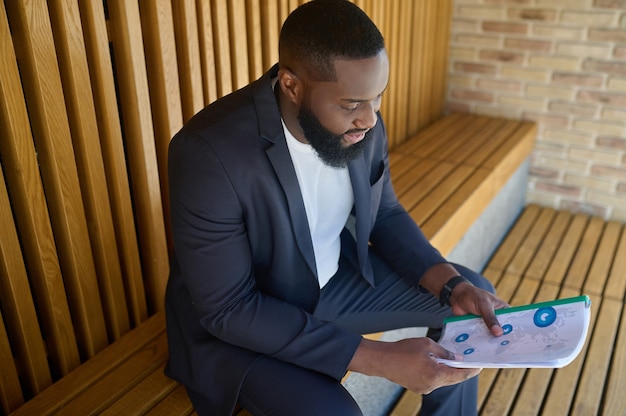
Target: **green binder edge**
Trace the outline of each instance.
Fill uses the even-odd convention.
[[[495,314],[499,315],[527,310],[537,309],[541,307],[562,305],[565,304],[580,302],[585,302],[585,307],[588,308],[591,303],[590,296],[584,295],[574,297],[554,300],[519,306],[517,306],[495,310]],[[444,319],[444,325],[450,322],[454,322],[478,318],[481,316],[469,314],[468,315],[448,317]]]

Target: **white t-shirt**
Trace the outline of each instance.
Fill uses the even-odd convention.
[[[324,286],[337,271],[341,247],[340,234],[345,225],[352,208],[354,201],[352,186],[347,168],[334,168],[323,163],[311,146],[297,140],[289,131],[283,121],[283,127],[291,157],[295,168],[305,207],[314,250],[320,288]]]

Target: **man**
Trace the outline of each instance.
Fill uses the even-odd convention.
[[[171,141],[169,163],[174,251],[166,302],[170,355],[167,374],[183,383],[199,415],[229,415],[237,402],[255,415],[359,415],[360,409],[339,382],[348,370],[385,377],[425,396],[422,414],[476,414],[477,370],[451,368],[436,362],[436,357],[450,358],[450,354],[427,337],[391,343],[363,339],[359,334],[409,326],[441,327],[443,318],[452,314],[481,314],[494,335],[502,334],[493,310],[507,305],[489,292],[494,290],[484,278],[465,268],[449,264],[426,239],[397,200],[390,181],[385,130],[378,109],[388,81],[389,64],[381,32],[357,6],[345,0],[315,0],[300,7],[289,16],[280,33],[279,64],[254,83],[210,105],[191,120]]]

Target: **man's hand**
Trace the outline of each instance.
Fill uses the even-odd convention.
[[[349,370],[358,372],[368,375],[383,377],[417,393],[427,394],[437,388],[462,382],[478,374],[481,369],[458,369],[437,363],[436,358],[455,359],[454,354],[441,347],[429,338],[410,338],[395,342],[386,342],[363,339],[350,364]]]
[[[449,300],[453,314],[457,315],[474,314],[483,317],[485,323],[494,336],[499,336],[504,333],[495,315],[494,310],[504,308],[509,306],[507,303],[491,293],[467,283],[461,283],[452,290]],[[460,274],[450,263],[442,263],[434,266],[427,270],[420,283],[424,287],[428,290],[437,298],[442,288],[449,279]]]
[[[472,314],[482,316],[486,325],[494,336],[499,336],[503,335],[503,331],[495,315],[494,310],[504,308],[509,306],[508,304],[494,295],[482,289],[476,287],[468,283],[461,283],[453,289],[450,299],[451,309],[454,315],[459,315]]]

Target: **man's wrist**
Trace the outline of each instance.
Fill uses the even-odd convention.
[[[439,302],[441,306],[451,306],[450,301],[451,296],[453,291],[456,286],[462,283],[467,283],[471,284],[471,282],[461,275],[457,275],[448,280],[441,289],[439,297]]]

